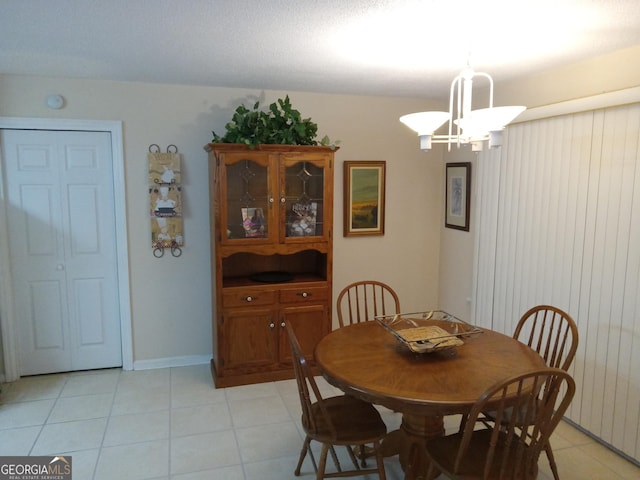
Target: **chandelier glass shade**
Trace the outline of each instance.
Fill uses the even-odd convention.
[[[433,111],[412,113],[400,117],[400,121],[419,134],[421,150],[427,151],[431,149],[433,143],[446,143],[450,151],[452,143],[458,146],[471,143],[473,151],[482,150],[483,141],[489,140],[489,147],[496,147],[501,145],[501,134],[504,128],[527,108],[523,106],[513,106],[493,107],[493,80],[489,74],[482,72],[475,72],[470,68],[466,68],[451,82],[449,111]],[[489,80],[489,107],[471,110],[472,101],[473,77],[482,76]],[[435,131],[442,127],[446,122],[449,126],[447,135],[436,135]]]

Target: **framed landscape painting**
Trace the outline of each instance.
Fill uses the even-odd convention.
[[[385,161],[344,161],[344,236],[384,235],[385,196]]]
[[[471,183],[471,162],[464,162],[462,163],[450,163],[446,164],[446,194],[445,227],[467,231],[469,231],[470,205]]]

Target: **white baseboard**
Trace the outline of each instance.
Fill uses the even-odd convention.
[[[171,357],[148,360],[142,360],[134,361],[133,366],[134,370],[143,370],[165,368],[188,366],[194,365],[209,364],[211,359],[211,355],[203,355],[201,356],[189,356]]]

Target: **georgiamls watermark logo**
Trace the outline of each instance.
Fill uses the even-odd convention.
[[[0,480],[72,480],[72,456],[10,456],[6,457],[0,456]]]

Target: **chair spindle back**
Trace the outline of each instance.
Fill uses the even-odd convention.
[[[547,366],[568,370],[575,356],[578,344],[578,332],[576,324],[570,315],[558,308],[548,305],[539,305],[528,310],[521,318],[514,333],[513,337],[537,351],[544,359]]]
[[[390,286],[381,282],[369,280],[352,283],[342,290],[337,299],[337,310],[339,323],[340,327],[357,323],[373,320],[376,316],[380,316],[400,313],[400,304],[398,296]]]

